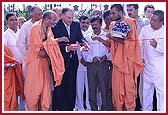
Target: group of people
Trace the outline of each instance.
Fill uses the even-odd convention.
[[[164,12],[161,10],[155,10],[152,5],[147,5],[144,10],[148,16],[144,19],[138,15],[138,4],[127,4],[127,12],[129,17],[124,16],[123,6],[120,4],[113,4],[110,9],[102,13],[99,9],[92,12],[92,17],[84,16],[85,15],[80,16],[79,21],[74,21],[74,13],[72,9],[68,8],[49,10],[42,13],[42,10],[37,6],[33,6],[30,11],[31,19],[27,21],[18,29],[18,21],[17,16],[13,13],[7,13],[6,18],[8,28],[4,33],[4,86],[4,107],[5,111],[26,111],[36,111],[40,110],[45,111],[95,111],[99,110],[104,111],[121,111],[123,110],[132,111],[136,110],[137,103],[136,99],[139,98],[139,105],[143,107],[141,109],[144,111],[152,111],[153,107],[153,95],[154,89],[156,90],[157,104],[157,111],[165,111],[164,102],[164,63],[164,44],[165,40],[164,35]],[[126,38],[124,39],[113,36],[111,33],[115,25],[119,21],[126,23],[130,26],[130,30],[127,34]]]

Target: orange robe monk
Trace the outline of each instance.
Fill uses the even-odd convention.
[[[41,21],[36,22],[33,26],[30,33],[30,45],[28,49],[27,69],[27,71],[25,81],[25,90],[24,90],[27,106],[28,110],[33,111],[39,110],[38,109],[39,101],[42,110],[45,111],[49,110],[51,103],[51,84],[49,70],[48,62],[48,58],[40,58],[38,55],[41,48],[44,48],[48,55],[51,61],[52,69],[52,71],[54,75],[54,81],[56,82],[56,86],[60,85],[64,71],[64,61],[57,42],[54,38],[52,33],[51,28],[48,28],[47,33],[46,31],[47,40],[43,42],[42,40],[41,23],[43,21],[39,20]]]
[[[112,100],[113,104],[117,111],[118,110],[122,110],[123,105],[124,105],[126,110],[130,110],[131,111],[135,110],[136,102],[135,103],[137,92],[137,77],[139,74],[143,69],[143,64],[140,51],[140,47],[138,39],[137,27],[136,20],[135,20],[128,18],[124,18],[123,21],[130,25],[131,29],[127,37],[128,39],[124,41],[124,44],[118,42],[113,40],[111,40],[111,50],[113,67],[112,76]],[[113,28],[115,22],[112,22],[110,26],[110,30],[112,30],[112,26]]]
[[[23,75],[21,71],[21,67],[18,61],[14,59],[14,57],[10,49],[6,46],[4,46],[4,110],[7,111],[17,111],[18,109],[18,102],[17,100],[18,96],[22,95],[23,97]],[[15,66],[12,66],[13,65]]]

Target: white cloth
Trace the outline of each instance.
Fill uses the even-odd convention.
[[[82,65],[80,61],[83,56],[81,51],[80,50],[80,46],[77,51],[78,58],[79,60],[79,64],[77,72],[76,88],[76,96],[75,109],[77,109],[79,111],[83,111],[85,110],[83,104],[84,106],[84,100],[83,102],[84,98],[83,100],[84,87],[85,85],[86,91],[86,100],[85,105],[86,103],[86,110],[89,110],[87,111],[91,110],[91,108],[89,102],[88,86],[87,72],[87,68],[83,65]],[[85,31],[85,32],[81,30],[84,37],[85,39],[85,36],[91,32],[90,30]]]
[[[87,71],[87,68],[82,64],[80,62],[81,59],[85,53],[85,51],[82,51],[81,53],[80,48],[78,48],[77,53],[79,61],[79,65],[78,68],[79,71]],[[92,31],[88,29],[88,30],[84,32],[82,29],[81,31],[85,39],[87,40],[86,36],[90,33],[92,32]]]
[[[22,70],[25,77],[26,75],[26,66],[27,60],[28,48],[30,35],[30,31],[33,24],[31,20],[31,19],[29,20],[23,24],[21,28],[18,32],[17,36],[16,45],[18,49],[18,50],[22,56],[23,60]]]
[[[157,104],[157,108],[158,112],[159,110],[163,111],[164,109],[164,79],[165,81],[164,72],[164,50],[164,44],[165,40],[164,35],[164,26],[157,30],[153,30],[151,27],[151,25],[146,25],[148,26],[143,27],[139,36],[141,46],[141,50],[142,56],[145,62],[144,65],[145,63],[144,71],[142,72],[143,82],[143,91],[142,108],[143,110],[147,110],[151,111],[151,107],[153,107],[153,102],[152,104],[153,98],[153,94],[154,87],[156,88]],[[155,39],[157,42],[157,47],[155,48],[150,45],[150,41],[151,39]],[[153,93],[152,94],[149,95],[149,93]]]
[[[137,29],[138,27],[138,36],[140,33],[142,28],[145,26],[150,24],[150,20],[146,18],[139,17],[138,22]],[[139,84],[138,88],[139,86],[138,92],[140,93],[138,94],[140,99],[140,103],[142,104],[142,89],[143,91],[142,86],[143,88],[142,83],[142,77],[140,77]],[[140,76],[141,76],[141,75],[140,74]]]
[[[19,61],[20,65],[22,62],[22,57],[18,50],[16,46],[16,41],[17,31],[16,33],[12,30],[9,28],[4,32],[4,44],[9,47],[14,56],[15,59]]]
[[[140,33],[142,28],[145,26],[150,24],[150,20],[146,18],[139,17],[138,22],[138,36]]]
[[[112,55],[111,57],[110,49],[107,57],[107,60],[111,61],[112,59]],[[103,33],[106,37],[107,35],[108,33],[109,35],[109,31],[107,31],[104,29],[103,28]]]
[[[108,57],[109,55],[109,51],[106,46],[97,40],[92,40],[91,35],[92,37],[93,33],[91,33],[86,36],[88,37],[86,37],[89,44],[90,48],[84,55],[84,59],[88,62],[92,62],[94,57],[97,57],[95,56],[100,57],[101,57],[105,55]],[[108,38],[107,39],[106,34],[104,31],[100,31],[102,32],[98,35],[96,35],[102,38],[102,39],[107,40]]]

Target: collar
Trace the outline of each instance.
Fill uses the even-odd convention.
[[[10,33],[11,32],[16,34],[18,31],[18,28],[16,32],[16,33],[11,29],[9,28],[7,29]]]
[[[62,20],[65,27],[69,26],[70,27],[69,25],[68,25]]]
[[[103,31],[103,29],[101,29],[101,33],[98,35],[94,34],[94,31],[92,35],[98,36],[102,37],[100,36],[106,36],[106,32]]]

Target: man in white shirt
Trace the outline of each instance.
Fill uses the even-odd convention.
[[[16,46],[16,37],[18,30],[18,22],[17,17],[14,13],[10,12],[12,13],[8,13],[6,16],[6,19],[8,27],[8,28],[4,33],[4,44],[9,47],[13,54],[14,54],[14,58],[19,61],[20,64],[22,64],[22,58]]]
[[[101,110],[107,110],[106,98],[105,81],[106,76],[107,78],[107,73],[108,63],[107,58],[109,51],[103,43],[93,38],[99,37],[103,39],[103,40],[107,40],[106,34],[101,30],[102,23],[102,19],[98,16],[93,16],[91,20],[91,24],[93,31],[93,33],[89,33],[87,37],[86,35],[87,40],[90,45],[90,47],[89,51],[85,53],[84,58],[88,63],[87,66],[88,84],[89,90],[89,101],[91,106],[91,110],[95,111],[98,110],[96,94],[97,94],[97,88],[98,86],[101,93],[101,97],[102,101]]]
[[[30,14],[32,18],[23,24],[21,28],[18,32],[17,36],[16,45],[23,59],[23,62],[22,69],[24,77],[26,76],[26,65],[27,61],[28,49],[30,36],[30,32],[33,24],[34,23],[39,20],[42,19],[42,10],[37,6],[33,6],[30,11]],[[19,106],[20,104],[19,110],[26,110],[25,103],[25,101],[21,99],[20,98],[20,102]]]
[[[21,55],[16,46],[16,39],[18,38],[16,38],[18,31],[18,23],[17,16],[13,13],[9,13],[6,15],[6,19],[8,27],[8,28],[4,33],[4,44],[9,47],[13,54],[15,59],[21,64],[22,64],[23,60]],[[18,101],[18,110],[22,110],[20,108],[20,101]],[[19,100],[21,96],[18,96],[18,98]]]
[[[165,102],[164,97],[164,79],[165,81],[164,74],[164,63],[165,65],[164,58],[165,53],[164,50],[164,44],[165,40],[164,35],[164,25],[163,27],[164,19],[164,12],[160,10],[155,10],[152,16],[150,21],[150,25],[148,25],[142,28],[142,30],[139,36],[141,43],[141,52],[143,57],[145,68],[144,66],[144,71],[142,72],[143,86],[143,93],[142,107],[143,111],[152,111],[153,107],[153,98],[154,88],[156,89],[157,105],[157,110],[159,111],[163,111],[165,110],[164,103]]]
[[[83,111],[85,110],[84,103],[85,103],[86,107],[87,112],[88,111],[92,109],[91,108],[89,102],[88,86],[87,71],[87,67],[86,69],[87,64],[83,57],[83,54],[81,53],[85,53],[80,51],[80,45],[77,51],[78,56],[79,64],[77,72],[76,89],[76,100],[75,109],[79,111]],[[89,17],[85,16],[81,16],[79,19],[81,31],[85,39],[87,40],[86,36],[90,33],[92,32],[89,28],[90,24],[90,20]],[[84,102],[84,98],[83,99],[84,91],[84,87],[85,89],[86,94],[85,96],[86,101]]]

